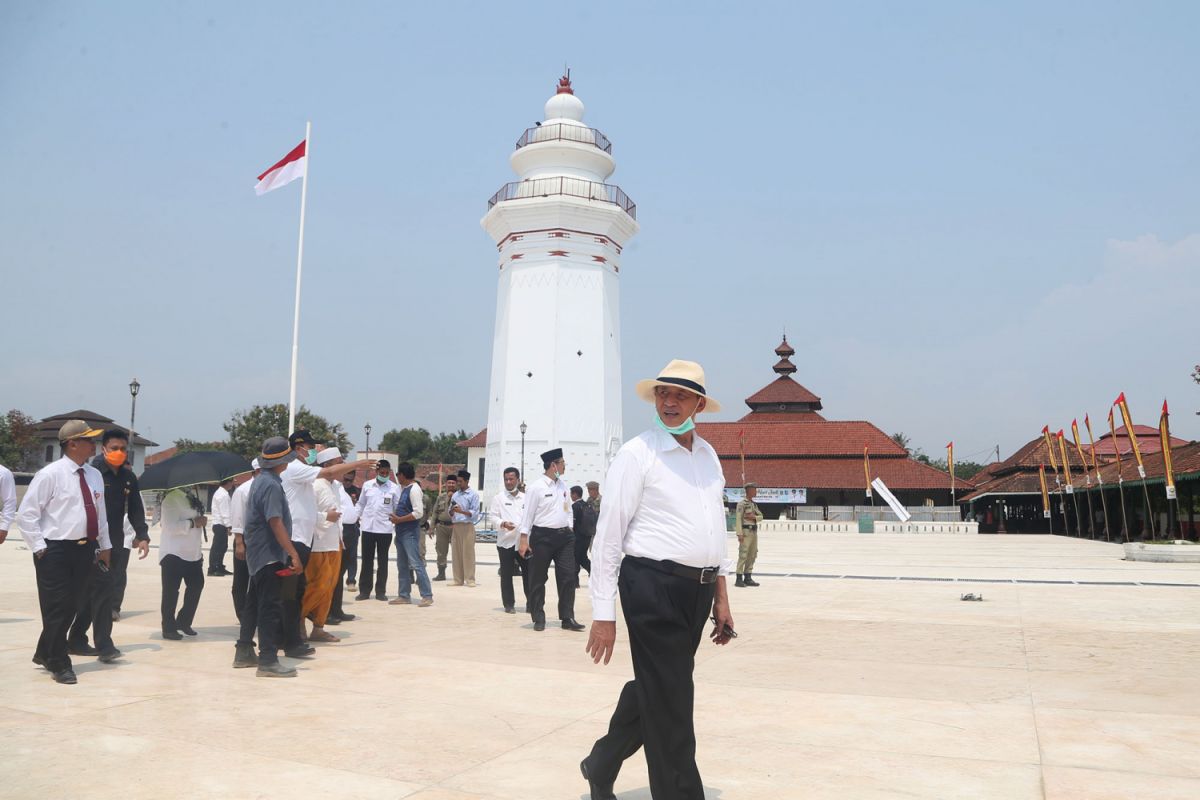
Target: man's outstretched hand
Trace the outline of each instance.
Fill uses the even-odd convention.
[[[593,663],[598,664],[602,658],[605,665],[609,663],[614,650],[616,633],[615,621],[597,621],[592,622],[586,647],[586,651],[593,659]]]

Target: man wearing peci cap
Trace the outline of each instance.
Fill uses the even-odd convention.
[[[453,586],[475,587],[475,526],[481,519],[481,502],[479,496],[470,485],[471,474],[464,469],[457,473],[457,491],[451,496],[452,540],[451,545],[453,557]]]
[[[19,507],[18,522],[23,538],[33,555],[42,621],[42,631],[32,661],[52,672],[55,682],[74,685],[77,681],[67,649],[67,635],[93,564],[101,563],[109,569],[111,546],[105,504],[104,483],[100,472],[87,462],[95,455],[95,438],[102,434],[101,430],[90,428],[83,420],[70,420],[61,427],[58,435],[62,457],[41,469],[33,478]]]
[[[610,661],[616,638],[615,603],[619,591],[629,639],[635,678],[624,686],[607,730],[580,765],[593,798],[614,798],[612,787],[624,760],[644,746],[651,794],[657,800],[701,800],[705,795],[695,759],[693,660],[711,609],[717,627],[711,635],[715,644],[725,644],[735,636],[725,581],[732,565],[727,557],[722,467],[713,448],[694,433],[694,416],[703,411],[719,411],[719,404],[707,395],[703,369],[694,362],[673,360],[654,379],[638,382],[637,395],[655,406],[653,427],[624,444],[610,465],[605,482],[605,498],[592,548],[592,571],[589,582],[594,617],[586,650],[596,663]]]
[[[375,477],[364,481],[356,506],[358,510],[361,540],[361,562],[357,600],[370,599],[373,586],[376,600],[387,600],[386,589],[388,574],[388,557],[392,538],[393,524],[390,518],[398,506],[401,490],[391,478],[391,468],[389,460],[381,459],[375,464]]]
[[[282,572],[303,570],[301,561],[292,539],[292,519],[280,475],[296,455],[284,437],[271,437],[263,443],[258,460],[260,470],[249,493],[243,536],[247,566],[251,577],[250,587],[242,612],[239,638],[235,646],[234,668],[256,667],[258,677],[294,677],[297,671],[278,662],[283,614],[281,595]],[[256,630],[258,637],[259,654],[256,658],[253,651]]]
[[[750,482],[744,485],[745,497],[737,504],[735,512],[735,530],[739,544],[739,551],[735,587],[755,587],[760,585],[751,578],[758,551],[757,534],[757,527],[762,518],[761,510],[754,501],[757,491],[757,484]]]
[[[558,599],[558,614],[563,630],[580,631],[586,629],[574,619],[574,598],[577,573],[574,551],[574,536],[571,529],[572,517],[567,487],[560,477],[565,472],[566,464],[561,447],[541,453],[545,473],[528,485],[524,511],[518,530],[519,538],[517,548],[522,557],[528,556],[529,580],[528,609],[537,632],[545,629],[545,591],[550,561],[554,561]]]

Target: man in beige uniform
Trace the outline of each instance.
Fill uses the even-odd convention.
[[[758,552],[757,527],[762,518],[761,511],[754,501],[758,487],[753,483],[746,483],[744,487],[745,497],[737,504],[735,514],[735,528],[739,544],[736,587],[756,587],[760,585],[752,579],[752,573]]]
[[[437,496],[429,519],[432,533],[436,536],[435,545],[438,573],[432,580],[437,581],[442,581],[446,580],[447,555],[449,550],[452,536],[452,521],[450,513],[451,497],[458,489],[456,476],[445,476],[443,491]]]

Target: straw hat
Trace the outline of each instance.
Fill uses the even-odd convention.
[[[707,400],[704,411],[713,413],[721,411],[721,405],[716,399],[707,395],[704,369],[696,362],[675,359],[668,363],[660,372],[657,378],[641,380],[636,384],[636,391],[639,397],[647,402],[655,403],[655,388],[659,386],[669,386],[683,388]]]

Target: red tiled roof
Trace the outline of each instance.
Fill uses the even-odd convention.
[[[1048,455],[1044,436],[1039,436],[1018,449],[1013,455],[991,469],[991,473],[995,475],[1001,475],[1023,468],[1031,468],[1036,472],[1038,465],[1045,465],[1049,470],[1052,463]],[[1083,467],[1078,457],[1074,442],[1068,438],[1065,442],[1069,462],[1073,469],[1082,471]],[[1057,463],[1062,460],[1057,441],[1053,441],[1054,450],[1053,463]]]
[[[749,412],[738,421],[741,422],[776,422],[789,421],[802,422],[825,421],[824,417],[815,411],[774,411],[760,409]]]
[[[487,440],[487,430],[486,427],[468,439],[458,442],[457,446],[465,448],[482,447],[486,446]]]
[[[845,489],[865,489],[864,464],[860,458],[798,458],[746,459],[745,464],[746,480],[774,488]],[[908,458],[872,458],[870,465],[873,478],[879,477],[891,490],[950,490],[950,477],[948,473]],[[722,457],[721,462],[728,487],[741,485],[742,467],[740,457]],[[954,482],[960,493],[974,489],[971,483],[960,478]]]
[[[875,425],[862,421],[835,421],[817,420],[805,422],[783,421],[762,421],[760,416],[759,421],[699,423],[696,428],[700,436],[709,442],[720,456],[740,456],[739,433],[745,432],[744,450],[747,456],[772,456],[798,458],[810,458],[824,456],[852,456],[860,459],[865,445],[871,456],[887,455],[906,456],[908,452]]]
[[[788,376],[782,375],[746,399],[746,403],[752,407],[761,404],[799,403],[813,404],[817,410],[822,407],[820,398]]]
[[[1124,426],[1116,429],[1116,437],[1107,432],[1096,441],[1096,453],[1098,457],[1106,457],[1113,458],[1118,450],[1121,455],[1132,454],[1132,444]],[[1138,441],[1139,448],[1143,454],[1161,451],[1161,441],[1159,428],[1135,424],[1133,428]],[[1179,447],[1188,444],[1187,440],[1172,436],[1171,441],[1172,448]]]

